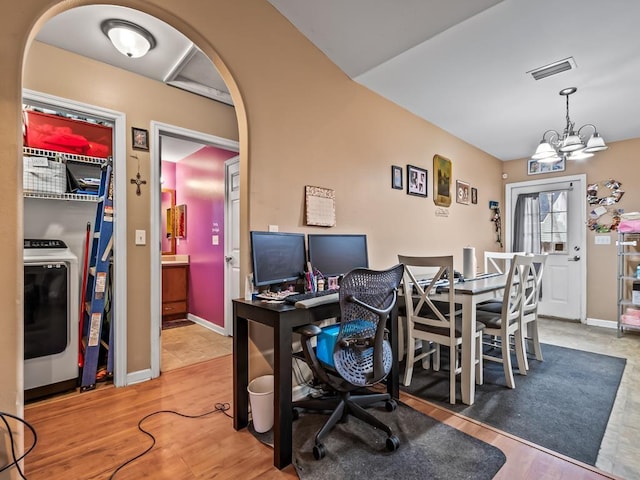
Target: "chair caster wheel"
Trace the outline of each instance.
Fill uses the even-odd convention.
[[[292,420],[294,421],[299,419],[299,409],[297,408],[293,408],[292,411]]]
[[[394,400],[392,399],[385,402],[385,409],[389,412],[395,411],[397,407],[397,402]]]
[[[399,447],[400,446],[400,442],[397,436],[393,435],[392,435],[386,439],[386,449],[391,452],[396,451]]]
[[[320,443],[317,444],[313,446],[313,455],[316,460],[320,460],[325,457],[326,453],[326,451],[324,445]]]

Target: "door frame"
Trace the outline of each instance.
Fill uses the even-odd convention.
[[[92,117],[106,120],[114,123],[113,134],[114,215],[113,236],[114,240],[113,253],[114,272],[113,277],[113,293],[114,343],[114,385],[118,387],[125,386],[130,383],[127,377],[127,240],[127,220],[126,129],[126,117],[125,113],[72,100],[23,88],[23,99],[27,101],[82,113]]]
[[[506,250],[510,252],[512,241],[512,214],[516,199],[513,194],[514,190],[522,188],[540,186],[542,191],[547,186],[557,183],[573,182],[575,189],[579,192],[585,192],[583,196],[586,198],[586,193],[587,179],[586,174],[577,174],[575,175],[543,178],[543,179],[511,183],[505,185],[505,207],[504,211],[505,223],[505,240],[508,242]],[[587,323],[587,260],[586,227],[580,229],[580,255],[583,259],[579,262],[580,274],[578,285],[581,290],[580,301],[580,311],[579,318],[581,323]],[[585,226],[587,221],[586,205],[578,213],[581,226]]]
[[[160,135],[176,136],[184,139],[206,144],[232,151],[239,152],[239,142],[173,125],[151,120],[150,125],[150,156],[151,160],[150,171],[151,218],[150,233],[150,311],[151,318],[150,327],[150,351],[151,379],[160,376],[162,313],[161,305],[162,301],[161,262],[161,224],[160,199],[161,195],[160,170]],[[227,279],[225,278],[224,293],[228,291]]]
[[[239,155],[225,161],[225,196],[224,241],[225,261],[224,280],[225,284],[224,301],[224,333],[228,336],[233,336],[232,299],[231,277],[229,274],[229,266],[226,260],[229,246],[233,235],[231,229],[231,225],[240,224],[240,218],[233,220],[233,212],[230,201],[230,194],[232,186],[229,181],[229,173],[232,167],[238,166],[238,172],[240,175],[240,159]],[[242,283],[239,279],[238,290],[241,288]],[[242,199],[239,197],[239,201]]]

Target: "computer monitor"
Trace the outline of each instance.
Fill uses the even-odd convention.
[[[306,262],[304,234],[275,232],[270,232],[250,231],[254,285],[258,286],[273,285],[294,281],[304,276]]]
[[[345,274],[355,268],[361,267],[368,268],[368,256],[366,235],[362,234],[309,234],[307,238],[309,255],[309,260],[313,268],[321,272],[325,277],[340,276]]]

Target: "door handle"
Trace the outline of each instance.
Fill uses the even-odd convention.
[[[233,259],[235,257],[231,256],[225,256],[225,261],[228,263],[230,263]]]
[[[568,261],[578,261],[580,260],[580,256],[579,255],[575,255],[574,257],[568,259]]]

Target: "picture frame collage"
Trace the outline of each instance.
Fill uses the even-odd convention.
[[[452,190],[452,161],[436,153],[433,158],[433,198],[436,205],[442,207],[450,207],[455,192],[456,203],[467,205],[478,203],[478,189],[471,186],[468,182],[456,179],[455,190]],[[414,165],[406,164],[406,194],[425,198],[428,197],[428,170]],[[405,190],[405,179],[403,168],[397,165],[391,165],[391,188],[398,190]]]

